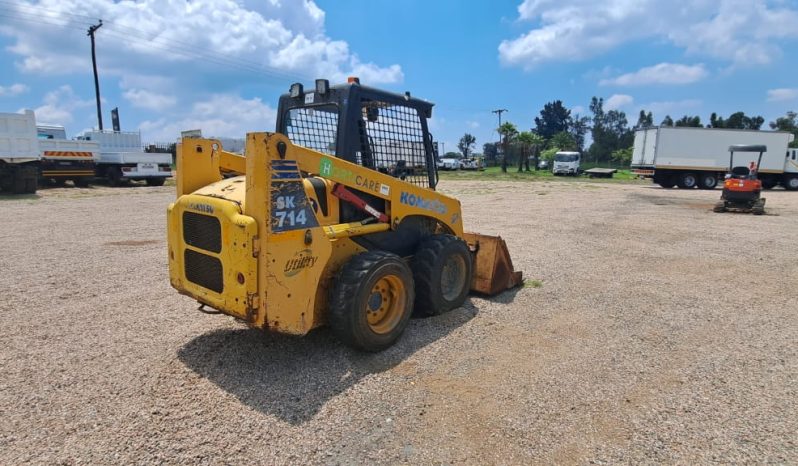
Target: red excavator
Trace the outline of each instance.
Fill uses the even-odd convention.
[[[713,210],[718,213],[732,211],[751,213],[755,215],[761,215],[765,213],[764,207],[766,199],[761,197],[762,183],[758,178],[758,172],[763,153],[767,151],[767,147],[763,145],[733,145],[729,147],[730,153],[730,173],[726,175],[721,199],[717,202]],[[756,163],[751,161],[749,165],[734,166],[734,152],[760,152]]]

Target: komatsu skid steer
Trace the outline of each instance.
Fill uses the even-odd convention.
[[[360,350],[379,351],[393,344],[405,329],[412,314],[435,315],[462,305],[470,289],[489,296],[520,284],[521,272],[515,272],[503,239],[464,232],[460,202],[435,191],[437,176],[433,142],[427,127],[433,103],[360,85],[353,77],[348,84],[330,87],[328,80],[317,80],[312,91],[297,83],[279,101],[276,133],[248,133],[244,156],[224,151],[218,140],[184,138],[177,150],[177,200],[168,207],[168,248],[171,286],[208,307],[241,320],[253,327],[302,336],[317,326],[329,324],[340,340]]]

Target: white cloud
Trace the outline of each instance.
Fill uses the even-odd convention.
[[[798,37],[798,10],[788,4],[763,0],[695,0],[682,7],[658,0],[608,0],[601,2],[590,0],[575,0],[568,2],[557,0],[525,0],[518,8],[520,21],[534,22],[536,27],[516,38],[503,41],[499,46],[499,57],[502,64],[529,69],[546,62],[563,61],[577,61],[600,55],[626,43],[644,41],[663,41],[684,49],[688,55],[706,56],[727,61],[738,66],[769,63],[782,53],[778,41]]]
[[[44,124],[44,123],[53,124],[66,125],[72,122],[74,112],[83,109],[91,107],[95,104],[94,100],[83,100],[78,97],[70,86],[64,85],[53,91],[47,93],[43,100],[43,105],[34,109],[37,123]]]
[[[598,84],[603,85],[630,86],[655,84],[674,85],[680,85],[693,83],[706,78],[709,74],[703,64],[692,65],[688,65],[669,63],[660,63],[656,65],[642,68],[636,72],[623,74],[613,78],[602,79]]]
[[[124,91],[123,96],[135,107],[147,109],[160,112],[176,105],[177,99],[173,96],[157,93],[142,89],[133,88]]]
[[[780,88],[776,89],[772,89],[767,91],[767,100],[773,102],[786,101],[798,99],[798,88]]]
[[[634,101],[633,97],[629,95],[623,94],[615,94],[610,97],[604,102],[604,107],[608,110],[617,110],[626,107],[630,106]]]
[[[179,136],[181,131],[195,129],[201,129],[204,135],[208,136],[241,138],[245,137],[247,132],[264,131],[272,131],[276,123],[276,110],[263,102],[259,98],[245,99],[233,94],[219,94],[211,96],[208,100],[196,102],[187,116],[144,121],[139,127],[145,140],[166,142],[173,141]]]
[[[297,78],[308,79],[324,77],[336,80],[359,71],[367,84],[395,83],[404,80],[400,65],[383,66],[362,60],[350,51],[347,43],[327,37],[324,27],[325,13],[311,0],[290,1],[176,0],[167,1],[119,2],[112,0],[34,0],[16,2],[7,13],[13,18],[0,27],[0,34],[10,36],[14,42],[7,49],[20,57],[16,65],[24,72],[50,75],[84,72],[90,64],[85,29],[99,17],[105,23],[96,33],[99,65],[104,75],[124,76],[144,70],[151,74],[212,72],[229,76],[247,74],[289,82]]]
[[[467,121],[466,124],[469,128],[473,129],[477,129],[480,127],[480,123],[476,121]]]
[[[571,108],[571,115],[573,116],[578,114],[579,115],[584,115],[586,111],[585,107],[584,107],[580,105],[577,105]]]
[[[9,86],[0,86],[0,97],[11,97],[19,95],[28,91],[29,89],[27,85],[16,83]]]

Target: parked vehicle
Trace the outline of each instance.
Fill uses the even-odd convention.
[[[113,187],[131,180],[144,180],[149,186],[162,186],[167,178],[172,176],[171,166],[172,160],[171,154],[143,152],[140,133],[136,132],[102,131],[93,130],[84,133],[80,139],[99,143],[100,151],[97,167],[97,176],[106,178]]]
[[[555,153],[553,164],[553,175],[567,175],[576,176],[581,173],[580,163],[581,159],[581,154],[578,152],[563,151]]]
[[[32,111],[27,111],[23,114],[15,113],[0,113],[0,190],[9,193],[18,194],[35,193],[37,188],[38,168],[40,157],[36,135],[35,118]]]
[[[795,139],[793,134],[786,132],[708,128],[667,127],[652,127],[636,130],[632,161],[633,173],[650,178],[664,188],[678,187],[688,189],[697,187],[701,189],[714,189],[728,172],[728,148],[733,145],[764,145],[769,150],[763,155],[758,175],[764,189],[770,189],[780,184],[789,190],[798,190],[798,160],[795,160],[797,149],[788,149],[789,143]],[[740,160],[739,163],[757,161],[752,154],[750,160]]]
[[[443,158],[439,160],[437,165],[439,170],[458,170],[462,167],[460,159],[450,158]]]
[[[545,170],[547,170],[549,167],[549,161],[544,159],[543,159],[538,162],[538,169]]]
[[[59,185],[70,179],[77,186],[87,186],[95,174],[95,161],[99,154],[99,145],[93,142],[70,140],[66,139],[66,130],[61,126],[37,125],[34,111],[26,110],[22,113],[0,113],[0,190],[17,194],[26,193],[35,193],[39,181],[53,182]]]
[[[472,159],[461,159],[460,164],[460,168],[464,170],[483,170],[482,160],[474,158]]]
[[[99,146],[96,142],[73,140],[67,139],[65,127],[56,125],[37,125],[37,137],[41,157],[39,169],[39,180],[46,182],[51,182],[57,185],[63,185],[67,180],[71,180],[77,187],[88,187],[95,175],[95,164],[99,154]]]

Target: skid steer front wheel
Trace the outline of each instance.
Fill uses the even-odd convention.
[[[431,236],[423,241],[414,255],[412,266],[416,288],[415,310],[420,314],[428,316],[440,314],[461,306],[467,297],[471,285],[473,269],[471,254],[465,241],[452,235],[444,234]]]
[[[331,291],[330,304],[330,324],[337,337],[349,346],[366,351],[376,352],[391,346],[401,335],[407,325],[412,312],[414,297],[413,279],[408,265],[399,257],[391,253],[380,251],[369,251],[352,257],[342,268]]]

